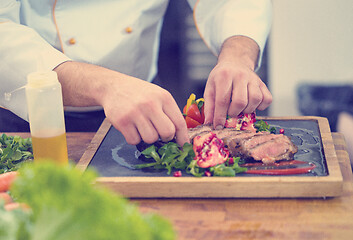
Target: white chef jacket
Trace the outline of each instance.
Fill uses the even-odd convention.
[[[27,106],[24,89],[13,93],[9,101],[4,97],[6,93],[25,85],[27,74],[39,70],[51,70],[61,63],[69,60],[80,61],[95,64],[146,80],[150,81],[156,76],[160,33],[163,17],[169,0],[5,0],[0,0],[0,106],[7,108],[27,121]],[[270,0],[188,0],[189,4],[193,8],[195,23],[200,34],[206,44],[216,56],[219,52],[222,44],[229,36],[240,35],[248,36],[256,41],[259,46],[261,55],[270,28],[271,14],[271,5]]]

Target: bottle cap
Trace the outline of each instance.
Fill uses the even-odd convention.
[[[39,88],[49,86],[54,84],[58,82],[58,80],[57,73],[54,71],[42,71],[38,72],[34,72],[27,75],[27,86],[33,88]]]

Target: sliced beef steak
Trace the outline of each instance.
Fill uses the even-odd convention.
[[[211,125],[202,125],[193,129],[189,129],[189,135],[191,142],[195,136],[201,136],[210,132],[216,133],[217,137],[223,140],[226,147],[229,151],[231,156],[237,157],[238,156],[244,159],[251,159],[264,162],[265,163],[272,163],[278,160],[291,160],[298,150],[297,146],[294,145],[289,137],[282,134],[271,134],[268,132],[261,132],[255,133],[251,131],[240,131],[233,128],[225,128],[221,130],[214,130]]]

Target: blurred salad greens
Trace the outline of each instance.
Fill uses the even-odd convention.
[[[142,214],[135,205],[131,204],[124,198],[104,188],[99,187],[93,184],[97,176],[93,170],[88,170],[83,173],[72,166],[60,167],[51,163],[46,163],[34,164],[24,164],[19,170],[19,175],[10,189],[11,194],[16,201],[27,204],[30,209],[17,209],[10,211],[6,211],[0,202],[0,239],[13,240],[59,240],[76,239],[93,240],[102,239],[106,240],[115,239],[134,240],[138,239],[149,240],[162,240],[175,239],[175,233],[169,221],[156,214]]]

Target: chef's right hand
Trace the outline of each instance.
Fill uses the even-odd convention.
[[[116,80],[108,89],[102,100],[102,104],[106,115],[116,129],[122,133],[129,144],[137,145],[142,140],[147,143],[152,143],[156,141],[160,138],[164,141],[171,141],[175,136],[177,141],[181,146],[188,141],[187,130],[185,121],[175,101],[169,92],[154,84],[136,78],[130,77],[123,82]]]
[[[65,62],[55,69],[58,73],[59,79],[63,87],[64,104],[74,106],[90,106],[99,104],[103,107],[107,118],[115,128],[123,134],[128,144],[137,145],[141,140],[147,143],[152,143],[160,139],[164,141],[169,141],[176,137],[177,143],[182,146],[185,142],[189,142],[186,124],[181,112],[171,94],[164,89],[154,84],[114,71],[94,65],[74,62]]]

